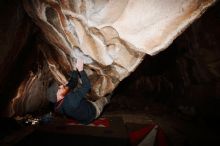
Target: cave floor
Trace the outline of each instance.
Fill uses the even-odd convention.
[[[125,124],[126,123],[145,124],[151,124],[153,123],[159,125],[163,130],[167,138],[167,142],[172,146],[195,146],[200,145],[198,146],[216,145],[220,145],[219,138],[220,138],[220,134],[219,134],[217,129],[214,129],[213,125],[207,126],[207,123],[204,123],[204,120],[194,119],[194,117],[189,117],[188,115],[184,115],[181,113],[175,113],[171,114],[163,113],[155,113],[160,111],[157,109],[158,110],[153,113],[146,114],[146,112],[140,112],[142,111],[130,113],[132,112],[128,112],[121,111],[106,113],[106,115],[111,116],[119,116],[123,118]]]
[[[152,113],[148,113],[141,111],[113,111],[109,112],[109,111],[103,113],[102,117],[120,117],[124,120],[124,124],[134,123],[132,124],[141,125],[156,124],[162,128],[166,136],[168,144],[172,146],[191,146],[220,145],[219,140],[220,135],[213,128],[211,124],[209,128],[203,121],[196,120],[189,117],[185,115],[181,115],[180,113],[175,113],[171,114],[163,113],[160,108],[156,108],[154,112],[152,109]],[[18,131],[17,131],[6,137],[3,139],[9,143],[11,143],[13,140],[18,141],[25,137],[30,133],[34,132],[34,127],[30,126]]]
[[[124,125],[132,124],[141,125],[155,124],[159,126],[164,132],[167,139],[168,144],[172,146],[194,146],[220,145],[219,139],[220,135],[218,132],[220,128],[215,126],[217,125],[209,122],[208,123],[198,117],[189,115],[190,114],[185,114],[177,110],[170,110],[170,108],[164,105],[158,104],[151,104],[153,105],[146,106],[144,110],[122,110],[124,109],[118,110],[106,110],[101,117],[120,117],[123,121]],[[7,144],[12,145],[17,141],[19,141],[24,138],[35,130],[35,126],[28,126],[21,129],[16,130],[12,132],[6,136],[2,139],[0,139],[0,144],[2,142]]]

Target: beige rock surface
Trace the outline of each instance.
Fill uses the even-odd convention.
[[[71,1],[65,0],[23,0],[23,4],[26,11],[36,24],[42,31],[44,37],[53,48],[46,48],[39,44],[39,49],[43,52],[46,64],[46,70],[48,69],[52,76],[55,80],[55,84],[66,83],[68,78],[67,73],[75,68],[75,62],[77,58],[82,58],[86,65],[85,70],[88,74],[92,84],[91,98],[95,99],[100,98],[113,91],[121,81],[131,73],[143,60],[145,54],[154,55],[167,48],[177,36],[181,34],[191,23],[202,15],[208,7],[210,7],[216,0],[86,0],[75,0]],[[41,70],[34,76],[30,76],[27,82],[23,83],[28,89],[23,90],[18,92],[16,99],[17,100],[25,96],[30,99],[34,99],[39,98],[39,96],[47,98],[50,87],[45,85],[40,95],[34,95],[36,88],[32,88],[38,83],[39,87],[44,81],[42,81],[45,71]],[[31,110],[37,109],[35,105]],[[30,111],[29,107],[24,111]]]

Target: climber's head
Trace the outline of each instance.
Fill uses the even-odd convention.
[[[64,85],[60,85],[57,92],[57,102],[64,98],[65,94],[66,96],[67,94],[70,90],[70,88],[69,87]]]

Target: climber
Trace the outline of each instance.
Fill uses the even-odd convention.
[[[84,64],[82,60],[81,59],[77,59],[76,68],[79,71],[73,71],[71,74],[69,81],[66,85],[60,85],[57,92],[57,101],[55,107],[55,111],[66,116],[74,119],[83,124],[88,124],[95,119],[98,118],[103,110],[104,106],[108,104],[110,101],[111,95],[106,96],[99,99],[94,102],[89,100],[86,98],[86,94],[90,91],[91,85],[86,73],[83,69]],[[80,87],[77,86],[78,80],[78,73],[80,76],[80,80],[81,78],[82,83]]]

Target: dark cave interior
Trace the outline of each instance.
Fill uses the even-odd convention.
[[[144,115],[157,123],[162,127],[170,142],[170,145],[181,145],[185,146],[198,145],[218,145],[220,136],[219,132],[220,128],[220,69],[220,40],[220,4],[218,1],[214,6],[210,8],[202,17],[197,20],[184,32],[164,51],[154,56],[145,56],[144,60],[136,70],[131,75],[121,82],[114,92],[111,104],[105,109],[104,114],[115,114],[123,115],[125,114]],[[33,23],[24,11],[19,3],[14,1],[1,2],[1,11],[0,16],[2,20],[0,26],[1,33],[0,38],[0,46],[7,49],[1,49],[1,67],[0,88],[1,126],[4,130],[0,133],[2,137],[19,128],[16,125],[13,120],[5,118],[5,108],[13,96],[19,84],[30,70],[35,71],[36,67],[35,63],[40,61],[41,53],[34,48],[40,39],[39,30]],[[6,46],[13,48],[8,51]]]

